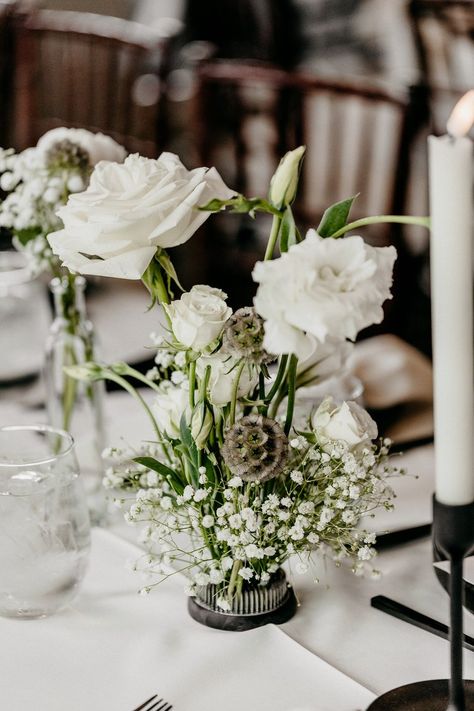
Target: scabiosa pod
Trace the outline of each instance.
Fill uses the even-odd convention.
[[[281,426],[274,420],[262,415],[252,414],[242,418],[227,431],[222,449],[222,455],[226,464],[232,473],[240,477],[245,481],[265,482],[278,476],[282,471],[288,459],[288,440]]]
[[[262,318],[253,307],[244,307],[237,310],[227,321],[224,328],[223,337],[223,349],[233,355],[243,357],[251,361],[256,364],[261,363],[267,363],[273,361],[274,357],[266,352],[263,347],[264,331],[264,322]]]
[[[87,173],[91,167],[89,153],[80,145],[66,138],[58,141],[49,147],[45,154],[45,162],[46,166],[50,171],[54,172],[62,170],[76,170],[82,173]]]

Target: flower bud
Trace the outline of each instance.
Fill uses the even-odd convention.
[[[270,200],[274,206],[280,209],[289,205],[294,201],[297,189],[301,162],[306,149],[306,146],[301,146],[291,151],[287,152],[281,160],[279,165],[271,180],[269,195]]]
[[[191,420],[191,435],[198,449],[202,449],[205,447],[208,437],[213,426],[213,417],[210,409],[203,401],[196,406],[193,412]]]
[[[64,367],[64,371],[68,376],[78,380],[82,380],[91,382],[102,379],[103,374],[103,370],[101,366],[93,362],[88,362],[78,365]]]

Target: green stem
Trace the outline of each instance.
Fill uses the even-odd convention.
[[[158,392],[161,392],[159,386],[154,382],[150,380],[144,375],[138,371],[127,364],[123,364],[123,374],[132,377],[141,382],[142,382],[151,388]],[[110,367],[113,369],[113,365]],[[122,362],[120,365],[122,366]]]
[[[201,382],[199,395],[201,401],[207,400],[207,390],[211,373],[211,366],[207,364],[205,371],[204,377]]]
[[[287,394],[287,388],[284,384],[280,389],[277,397],[273,402],[269,413],[269,417],[274,419],[276,417],[280,405],[286,396]]]
[[[272,259],[273,254],[274,250],[278,237],[280,229],[282,218],[282,214],[274,214],[272,224],[271,231],[265,254],[264,259],[266,261]]]
[[[297,364],[299,359],[293,353],[290,358],[288,369],[288,389],[287,412],[284,429],[286,435],[288,435],[292,425],[295,401]]]
[[[232,569],[228,589],[228,598],[231,602],[233,595],[234,591],[237,581],[237,577],[240,569],[242,565],[242,560],[235,560]]]
[[[158,272],[155,284],[156,286],[156,291],[159,302],[163,304],[169,304],[170,302],[169,294],[164,281],[162,272],[161,267]]]
[[[352,230],[365,226],[373,224],[389,223],[408,224],[430,228],[430,217],[418,217],[389,215],[380,215],[378,216],[366,217],[347,224],[331,235],[331,238],[337,238]]]
[[[281,357],[276,377],[272,387],[269,392],[265,398],[266,402],[270,403],[273,398],[277,392],[279,388],[284,377],[289,355],[285,354],[281,356]]]
[[[62,425],[65,432],[70,430],[72,414],[76,398],[77,390],[77,381],[71,377],[64,373],[63,406],[63,421]],[[74,351],[74,346],[68,342],[65,346],[65,358],[67,365],[77,365],[77,360]]]
[[[194,409],[195,403],[195,399],[196,377],[196,362],[194,359],[189,365],[189,399],[190,407]]]
[[[230,414],[229,419],[231,427],[235,422],[236,407],[239,383],[242,372],[246,364],[245,360],[243,359],[238,367],[235,380],[233,384]]]

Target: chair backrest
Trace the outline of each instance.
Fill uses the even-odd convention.
[[[151,157],[156,156],[163,140],[160,108],[161,86],[161,73],[168,43],[159,33],[135,22],[92,14],[66,11],[42,10],[18,17],[16,31],[16,71],[15,75],[16,97],[16,134],[15,147],[21,149],[34,144],[44,132],[57,126],[75,126],[104,132],[112,136],[131,152],[138,152]]]
[[[411,11],[414,21],[424,83],[428,89],[434,131],[440,133],[445,131],[447,119],[453,106],[461,95],[472,88],[474,73],[474,0],[411,0]]]
[[[381,86],[374,86],[374,82],[350,83],[301,74],[289,73],[270,67],[215,62],[201,68],[199,100],[201,160],[218,167],[232,187],[251,195],[266,192],[270,178],[282,153],[304,143],[307,149],[302,171],[300,195],[294,208],[306,225],[317,225],[323,211],[330,204],[360,192],[353,211],[354,219],[361,215],[389,213],[403,209],[403,186],[406,182],[408,122],[408,98],[406,94]],[[380,244],[388,242],[388,231],[379,225],[373,239]]]
[[[15,1],[0,1],[0,100],[2,108],[0,115],[0,146],[4,146],[9,144],[9,129],[12,123],[12,85],[13,64],[12,51],[13,46],[12,39],[11,26],[13,13],[15,8]]]

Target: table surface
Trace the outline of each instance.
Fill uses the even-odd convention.
[[[448,622],[448,598],[433,573],[430,541],[426,539],[381,551],[377,564],[383,574],[379,581],[355,577],[349,570],[324,564],[316,555],[314,571],[300,577],[288,567],[300,605],[294,618],[284,625],[241,633],[220,632],[200,626],[188,617],[182,579],[175,575],[145,597],[136,594],[142,583],[125,565],[142,553],[133,542],[137,532],[117,518],[108,530],[94,529],[90,567],[78,597],[68,608],[47,619],[31,621],[0,619],[0,707],[14,711],[109,711],[129,711],[156,692],[173,704],[175,711],[236,711],[242,709],[265,711],[353,711],[364,709],[375,696],[397,686],[418,680],[447,677],[449,660],[448,642],[370,607],[372,596],[384,594],[442,622]],[[392,530],[430,522],[433,484],[433,447],[427,446],[410,450],[397,462],[407,468],[408,476],[393,481],[398,495],[396,511],[382,515],[371,524],[377,530]],[[121,436],[131,443],[149,436],[143,412],[124,393],[108,394],[106,408],[110,444],[117,443]],[[0,404],[0,424],[45,421],[44,412],[21,399],[4,398]],[[474,677],[474,653],[465,651],[465,677]],[[466,612],[466,632],[474,636],[474,618]]]

